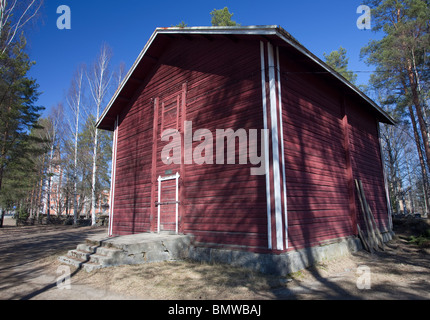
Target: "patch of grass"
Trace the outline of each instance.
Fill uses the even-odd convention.
[[[304,279],[305,276],[303,270],[299,270],[299,271],[288,274],[288,277],[292,279],[299,280]]]
[[[408,242],[412,244],[414,244],[422,248],[426,248],[430,247],[430,228],[427,228],[421,235],[417,236],[411,236],[408,238]]]

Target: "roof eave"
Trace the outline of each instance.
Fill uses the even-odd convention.
[[[357,94],[371,106],[381,117],[380,121],[394,125],[396,122],[372,100],[345,78],[331,68],[308,50],[286,31],[282,27],[275,25],[264,25],[262,26],[244,26],[226,27],[222,26],[216,27],[180,27],[158,28],[154,31],[150,38],[132,66],[97,122],[96,127],[99,128],[104,119],[126,84],[135,70],[156,38],[158,34],[218,34],[227,34],[232,35],[237,34],[244,35],[275,35],[306,56],[344,84]]]
[[[312,60],[352,90],[368,103],[380,114],[385,118],[383,122],[393,125],[395,125],[396,121],[376,104],[376,103],[349,81],[313,54],[302,45],[287,32],[282,28],[278,26],[278,36],[310,59]]]
[[[152,35],[130,69],[103,112],[96,124],[96,128],[100,128],[101,124],[125,85],[128,81],[136,68],[154,41],[158,34],[178,34],[182,33],[187,34],[246,34],[272,35],[276,34],[276,29],[280,26],[272,25],[264,25],[260,26],[240,26],[228,27],[222,26],[200,27],[170,27],[166,28],[160,27],[156,28]]]
[[[133,73],[140,62],[153,42],[157,35],[157,30],[159,29],[156,29],[153,33],[148,41],[142,50],[137,58],[128,72],[117,89],[107,106],[100,117],[96,124],[96,128],[99,128],[102,122],[111,108],[113,104],[116,100]]]

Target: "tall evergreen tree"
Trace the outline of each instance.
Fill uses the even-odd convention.
[[[22,185],[29,170],[33,170],[33,157],[41,151],[40,145],[41,139],[31,134],[32,130],[38,127],[37,122],[43,108],[35,105],[39,95],[37,82],[28,76],[28,72],[33,64],[24,50],[26,43],[24,37],[20,37],[19,41],[12,42],[3,53],[0,53],[0,192],[1,198],[11,200],[11,193],[20,190],[25,190]],[[7,192],[10,194],[5,196],[3,188],[5,182],[7,182]],[[0,42],[4,42],[8,38],[1,36]]]
[[[376,71],[371,78],[371,82],[375,88],[392,90],[388,100],[395,101],[398,108],[403,109],[408,116],[411,124],[419,158],[424,184],[428,185],[428,171],[430,167],[430,150],[429,133],[426,116],[428,109],[426,103],[428,93],[424,88],[428,91],[430,46],[430,0],[368,0],[364,2],[372,8],[372,15],[373,31],[383,31],[384,37],[380,40],[374,40],[362,49],[362,56],[367,58],[368,64],[376,66]]]
[[[230,13],[228,8],[224,7],[223,9],[219,9],[219,10],[215,9],[210,13],[211,17],[211,22],[212,26],[237,26],[236,22],[232,20],[233,13]]]
[[[0,55],[0,193],[1,191],[3,174],[10,164],[25,158],[31,157],[31,148],[28,140],[37,139],[29,134],[31,129],[37,126],[37,121],[43,108],[35,105],[39,95],[36,80],[29,78],[27,74],[33,64],[29,59],[24,50],[26,42],[22,37],[19,42],[14,43],[5,53]]]
[[[346,49],[341,46],[337,51],[333,51],[329,54],[324,53],[323,55],[325,59],[327,64],[340,74],[346,79],[352,83],[356,83],[357,75],[352,71],[348,70],[348,66],[349,58],[347,57],[347,53]]]

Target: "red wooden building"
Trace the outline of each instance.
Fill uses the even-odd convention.
[[[157,28],[98,121],[98,128],[115,131],[111,199],[110,236],[167,231],[193,235],[197,245],[263,253],[279,253],[316,246],[329,240],[357,236],[357,223],[363,223],[353,182],[356,178],[362,180],[367,198],[381,231],[389,231],[389,206],[385,186],[378,129],[379,123],[393,123],[392,119],[364,94],[305,48],[279,26]],[[251,140],[248,149],[241,148],[239,136],[219,145],[215,136],[219,129],[231,129],[236,134],[245,133],[249,140],[256,137],[258,148],[253,155],[265,158],[263,174],[250,174],[260,166],[251,160]],[[230,141],[236,141],[234,157],[227,159]],[[162,152],[169,144],[173,147],[168,154]],[[199,156],[207,157],[203,164]]]

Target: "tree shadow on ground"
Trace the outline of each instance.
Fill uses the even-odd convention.
[[[8,299],[18,299],[25,300],[33,298],[57,285],[56,279],[56,275],[51,275],[55,282],[44,285],[49,277],[45,274],[48,263],[42,263],[43,259],[51,259],[77,246],[77,244],[84,242],[86,238],[92,235],[106,232],[106,228],[101,228],[81,227],[77,228],[70,226],[59,226],[45,227],[33,226],[31,227],[18,228],[4,230],[0,230],[0,294],[2,291],[7,295],[7,291],[21,286],[26,283],[32,282],[31,287],[38,288],[26,294],[27,288],[22,292],[12,294]],[[41,283],[33,283],[37,277],[45,277]]]

